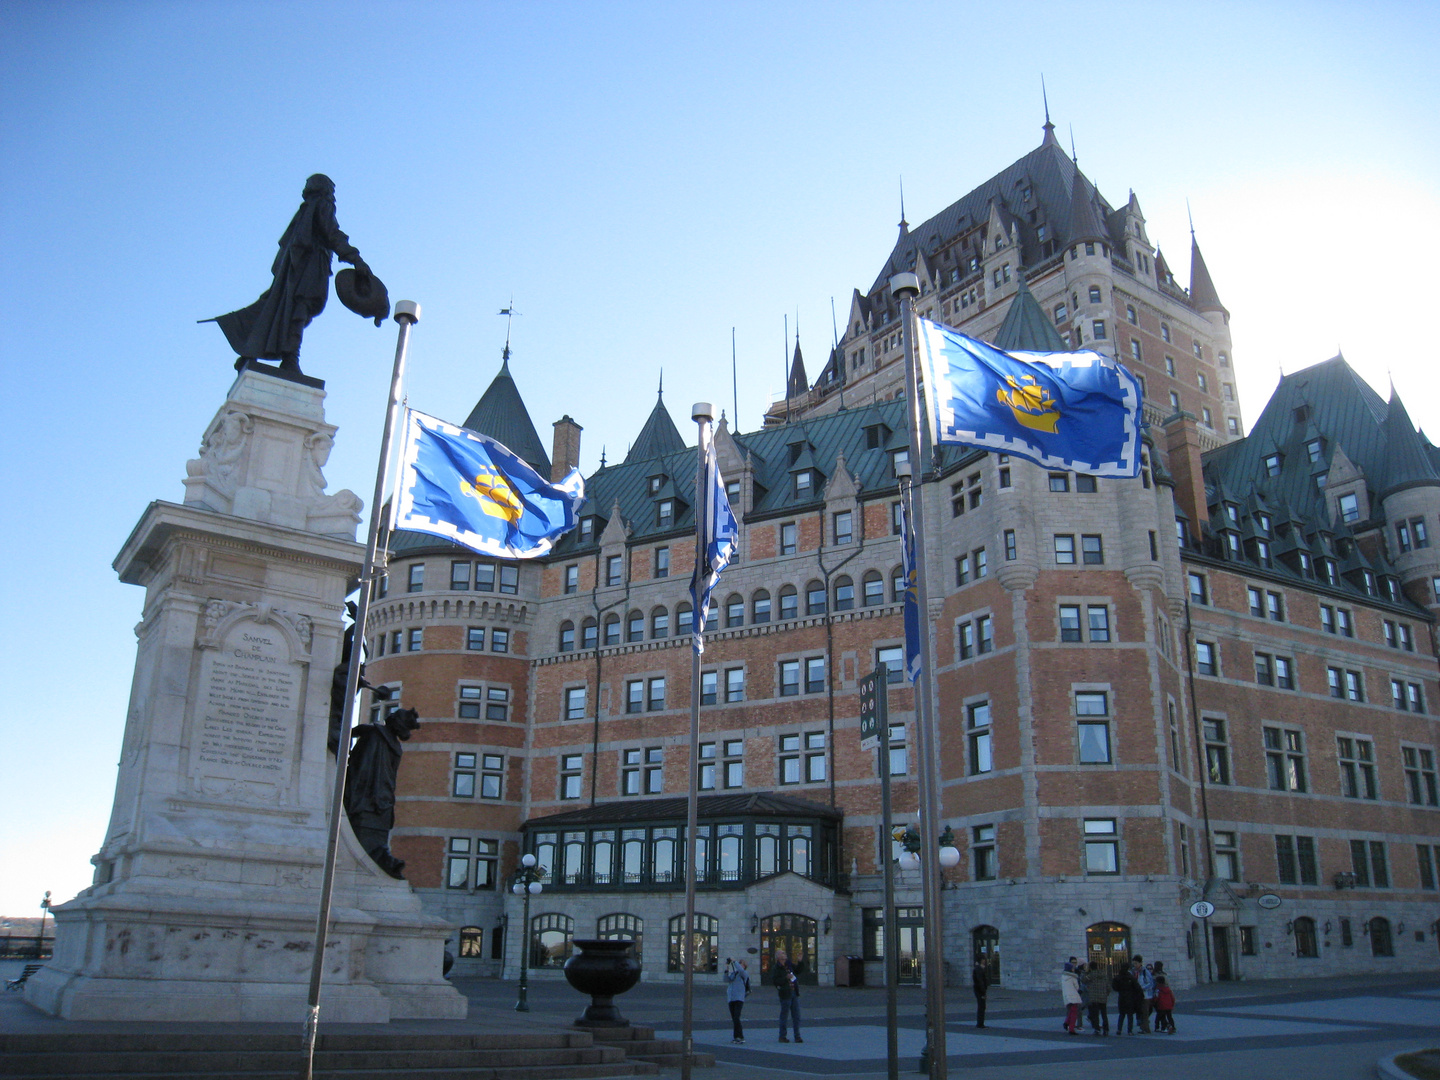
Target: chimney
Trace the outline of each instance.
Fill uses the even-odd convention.
[[[582,427],[567,414],[554,424],[554,433],[551,458],[551,482],[558,482],[579,465],[580,437]]]
[[[1202,526],[1208,521],[1208,505],[1202,468],[1200,439],[1195,416],[1182,411],[1174,414],[1164,425],[1169,470],[1175,482],[1174,497],[1180,508],[1189,518],[1192,535],[1199,538]]]

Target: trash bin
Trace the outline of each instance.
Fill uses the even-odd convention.
[[[858,956],[846,956],[837,958],[836,969],[836,986],[862,987],[865,985],[864,978],[864,966],[863,959]]]

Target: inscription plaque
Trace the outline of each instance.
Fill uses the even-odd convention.
[[[256,782],[276,789],[288,786],[294,750],[300,686],[297,666],[291,662],[287,640],[275,624],[261,624],[245,619],[232,626],[218,649],[206,652],[196,710],[197,719],[193,747],[195,773],[203,777]]]

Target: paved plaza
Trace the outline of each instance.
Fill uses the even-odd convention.
[[[985,1030],[973,1027],[973,998],[967,988],[947,991],[950,1073],[979,1080],[1050,1080],[1090,1066],[1113,1080],[1142,1075],[1174,1080],[1372,1080],[1377,1059],[1420,1047],[1440,1045],[1440,971],[1424,975],[1212,984],[1186,990],[1176,1009],[1177,1035],[1069,1036],[1061,1028],[1059,994],[992,989]],[[773,988],[757,985],[745,1008],[746,1045],[732,1045],[722,983],[715,976],[696,980],[695,1043],[716,1056],[717,1068],[694,1071],[698,1080],[765,1080],[772,1077],[834,1076],[864,1080],[886,1076],[885,996],[878,988],[805,987],[802,996],[804,1043],[779,1044],[775,1027],[778,1011]],[[529,987],[530,1013],[515,1013],[516,983],[463,978],[454,984],[470,999],[469,1019],[462,1021],[402,1021],[389,1025],[389,1031],[514,1031],[518,1028],[568,1026],[588,1002],[562,981],[540,976]],[[0,995],[0,1031],[199,1030],[206,1028],[275,1032],[283,1025],[146,1025],[63,1022],[39,1013],[13,993]],[[662,1037],[679,1037],[681,990],[676,984],[645,984],[616,1000],[631,1022],[655,1027]],[[923,1039],[923,991],[907,986],[899,992],[901,1076],[915,1076]],[[0,973],[12,978],[21,965],[0,962]],[[327,1030],[355,1030],[359,1025],[324,1025]],[[679,1075],[673,1068],[660,1074],[669,1080]]]

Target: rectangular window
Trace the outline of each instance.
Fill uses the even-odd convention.
[[[1267,776],[1270,789],[1278,791],[1292,791],[1302,793],[1307,790],[1302,731],[1298,729],[1265,726],[1262,730],[1266,759]]]
[[[648,682],[647,707],[648,711],[660,711],[665,709],[666,699],[666,681],[664,676],[650,678]]]
[[[701,673],[701,686],[700,705],[716,705],[718,692],[718,673],[714,671],[706,671]]]
[[[1012,529],[1008,529],[1003,532],[1005,559],[1008,561],[1015,561],[1018,557],[1017,552],[1016,531]]]
[[[1249,614],[1256,617],[1264,617],[1264,602],[1263,593],[1261,589],[1253,587],[1247,587],[1247,597],[1249,608]]]
[[[569,594],[577,592],[579,585],[579,568],[578,564],[569,564],[564,569],[564,593]]]
[[[968,621],[957,625],[957,658],[962,661],[972,658],[975,654],[975,647],[974,624]]]
[[[482,627],[472,627],[467,627],[466,638],[466,646],[467,650],[476,651],[483,651],[485,646],[485,629]]]
[[[587,687],[573,687],[565,689],[565,719],[570,720],[584,719],[586,713],[586,693]]]
[[[1190,599],[1193,604],[1208,605],[1208,594],[1206,578],[1201,573],[1189,572],[1188,577]]]
[[[1218,654],[1214,643],[1203,641],[1196,641],[1196,670],[1198,674],[1212,676],[1218,675]]]
[[[992,771],[991,710],[988,701],[969,704],[966,708],[967,718],[969,754],[969,773],[974,776]]]
[[[1049,489],[1052,492],[1067,492],[1070,490],[1069,485],[1069,474],[1064,472],[1053,472],[1048,475]]]
[[[451,577],[450,588],[454,591],[468,591],[471,583],[471,572],[472,564],[468,561],[452,561],[451,568]]]
[[[636,713],[644,711],[644,680],[637,679],[626,681],[626,713]]]
[[[1087,875],[1113,875],[1119,872],[1117,819],[1112,818],[1087,818],[1083,820],[1085,871]]]
[[[1336,618],[1339,634],[1346,637],[1354,638],[1354,624],[1352,612],[1348,609],[1336,608]],[[1333,563],[1329,564],[1333,567]]]
[[[562,755],[561,762],[560,793],[560,799],[580,799],[582,792],[582,771],[583,755],[575,754],[573,755]]]
[[[1083,562],[1088,565],[1099,565],[1104,563],[1102,536],[1096,535],[1081,535],[1082,544]]]
[[[1281,689],[1292,690],[1296,689],[1295,670],[1293,659],[1278,655],[1274,657],[1275,685]]]
[[[995,855],[995,826],[991,824],[972,826],[971,845],[974,881],[994,880],[997,872],[997,863]]]
[[[491,563],[481,562],[475,564],[475,589],[479,591],[494,592],[496,584],[496,566]]]
[[[981,616],[975,620],[976,634],[976,650],[978,654],[985,654],[993,651],[993,622],[990,616]]]
[[[1075,479],[1075,490],[1080,493],[1094,493],[1098,491],[1097,479],[1093,475],[1077,473]]]
[[[850,510],[836,512],[832,515],[833,541],[835,545],[850,544],[853,540],[853,516]]]
[[[821,656],[806,658],[805,663],[805,693],[819,693],[825,690],[825,658]]]
[[[1216,876],[1232,882],[1239,880],[1239,859],[1235,833],[1230,831],[1217,831],[1213,831],[1214,847],[1215,871]]]
[[[1272,657],[1268,654],[1256,652],[1254,658],[1256,681],[1259,685],[1274,686],[1274,678]]]
[[[608,555],[606,559],[606,586],[617,586],[623,583],[623,555]]]
[[[407,591],[413,593],[423,591],[424,585],[424,575],[425,567],[423,563],[415,563],[410,566],[408,572],[408,582]]]
[[[1061,642],[1078,642],[1082,641],[1081,616],[1081,608],[1077,605],[1059,605],[1059,616],[1060,638]]]
[[[745,701],[745,670],[741,667],[725,669],[725,699],[727,703],[736,703]]]
[[[1076,563],[1075,540],[1073,534],[1055,534],[1054,539],[1055,560],[1057,564],[1066,565],[1072,565]]]
[[[408,631],[407,649],[411,652],[421,651],[423,640],[423,628],[413,628]]]
[[[903,646],[888,646],[876,649],[875,664],[876,670],[883,668],[886,672],[886,683],[891,684],[898,684],[902,681],[904,673]]]
[[[647,794],[657,794],[663,792],[663,750],[659,748],[647,748],[645,752],[644,789]]]
[[[1111,639],[1108,607],[1101,605],[1087,605],[1087,615],[1089,638],[1090,642],[1109,642]]]
[[[1345,736],[1337,736],[1337,755],[1340,773],[1341,793],[1343,797],[1371,800],[1378,799],[1374,744],[1371,740]]]
[[[519,570],[517,566],[511,565],[500,565],[499,570],[499,593],[513,595],[518,594]]]
[[[890,724],[888,730],[888,767],[891,776],[905,776],[908,772],[908,757],[905,741],[905,724]]]
[[[670,550],[668,546],[663,546],[655,549],[654,555],[653,578],[665,578],[669,576],[670,564]]]
[[[1219,785],[1230,785],[1229,750],[1227,736],[1226,721],[1216,718],[1204,717],[1201,723],[1202,734],[1205,746],[1206,767],[1208,782]]]
[[[743,740],[726,740],[723,745],[723,764],[724,785],[726,789],[744,787],[744,767],[743,763],[744,745]]]
[[[1299,875],[1299,883],[1303,885],[1317,885],[1319,880],[1314,837],[1308,836],[1295,836],[1295,843]]]
[[[490,634],[491,644],[490,648],[493,653],[508,653],[510,631],[506,629],[492,628]]]
[[[783,785],[791,785],[800,783],[801,773],[800,735],[794,734],[779,736],[779,782]]]
[[[620,793],[624,796],[633,796],[641,794],[641,749],[628,749],[621,752],[622,763]],[[636,876],[638,881],[638,864]]]
[[[452,796],[459,798],[473,798],[476,790],[477,766],[477,754],[465,752],[454,754],[454,766],[452,774]]]
[[[1107,336],[1106,329],[1106,324],[1104,320],[1092,320],[1092,337],[1096,340],[1105,340]]]
[[[784,660],[779,663],[780,677],[780,696],[798,696],[800,692],[800,660]]]
[[[488,799],[498,799],[502,797],[504,759],[502,755],[494,754],[482,754],[481,759],[481,776],[480,797]]]
[[[813,732],[805,734],[805,776],[806,782],[823,782],[826,778],[826,758],[825,749],[826,737],[823,732]]]
[[[505,721],[508,715],[509,699],[509,689],[504,687],[493,687],[486,688],[486,698],[485,715],[487,720],[498,721]]]
[[[1435,855],[1440,854],[1440,847],[1433,848],[1427,844],[1416,844],[1418,875],[1421,889],[1434,890],[1437,886],[1436,866],[1437,860]]]
[[[1362,887],[1389,888],[1388,863],[1384,841],[1373,841],[1351,840],[1352,868],[1356,878],[1356,884]]]
[[[1440,805],[1440,791],[1437,787],[1437,775],[1434,751],[1428,747],[1402,746],[1402,760],[1408,800],[1412,805],[1431,806]]]
[[[797,527],[794,521],[780,525],[780,554],[795,554],[797,549]]]
[[[716,752],[717,748],[715,742],[701,742],[699,746],[699,768],[697,784],[700,790],[714,790],[716,786]]]

